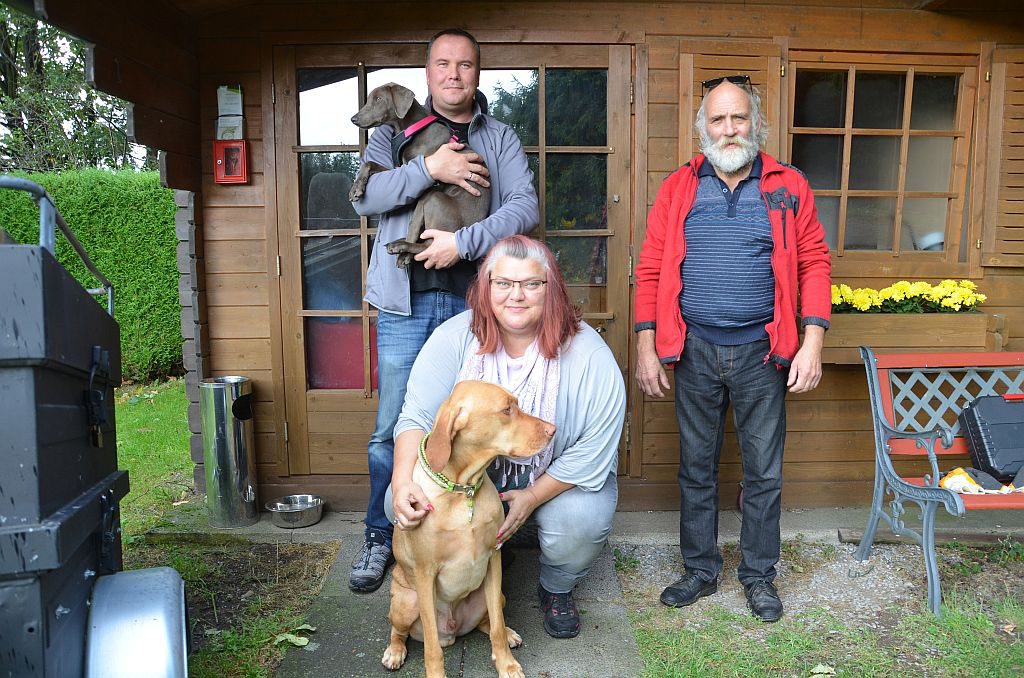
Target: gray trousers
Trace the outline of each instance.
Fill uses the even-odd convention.
[[[540,550],[540,571],[539,580],[544,589],[552,593],[568,593],[586,575],[607,541],[612,525],[618,497],[616,474],[612,472],[600,491],[588,491],[574,487],[560,494],[536,509],[530,519],[537,527]],[[394,520],[391,499],[392,495],[390,485],[386,492],[384,508],[389,520]]]

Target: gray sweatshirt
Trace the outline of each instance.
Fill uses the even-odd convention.
[[[591,491],[599,491],[617,466],[619,442],[625,413],[625,389],[620,370],[609,347],[592,328],[584,323],[560,354],[560,378],[557,399],[553,459],[546,472],[557,480]],[[413,366],[403,407],[394,431],[394,437],[408,430],[430,431],[437,410],[450,393],[474,341],[470,327],[471,311],[466,311],[445,322],[434,331],[420,352]]]
[[[460,258],[467,260],[481,259],[495,242],[507,236],[529,232],[539,223],[538,199],[533,186],[533,177],[519,138],[511,128],[482,113],[475,103],[475,113],[469,128],[469,146],[482,156],[490,174],[491,192],[490,217],[458,230],[455,235]],[[407,316],[411,314],[411,296],[408,271],[395,266],[395,256],[387,253],[385,247],[388,242],[406,237],[416,199],[435,183],[427,171],[422,155],[399,167],[372,175],[361,199],[353,203],[355,211],[362,216],[381,215],[368,266],[366,301],[379,309]],[[363,159],[387,167],[391,166],[391,139],[395,132],[389,124],[376,129],[370,138]]]

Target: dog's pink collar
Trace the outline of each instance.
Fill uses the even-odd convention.
[[[437,115],[429,115],[424,118],[414,123],[405,129],[403,133],[406,138],[410,138],[427,126],[439,119]],[[450,141],[458,141],[456,135],[452,133]]]

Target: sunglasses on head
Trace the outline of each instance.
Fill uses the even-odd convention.
[[[750,91],[751,87],[751,78],[747,75],[732,75],[719,77],[702,81],[702,96],[722,83],[726,81]]]

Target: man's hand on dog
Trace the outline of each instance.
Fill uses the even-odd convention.
[[[437,268],[441,269],[451,267],[460,260],[454,233],[435,229],[425,229],[420,236],[423,241],[432,240],[431,244],[422,252],[413,257],[418,261],[422,262],[425,269]]]
[[[499,529],[497,536],[497,547],[499,548],[514,535],[529,518],[541,502],[531,488],[520,490],[509,490],[498,495],[502,501],[508,504],[508,510],[505,520]]]
[[[434,508],[418,483],[408,482],[397,488],[393,488],[393,510],[395,517],[395,526],[401,529],[410,529],[418,526],[426,516],[428,512],[434,510]]]
[[[481,193],[473,184],[486,187],[490,186],[488,169],[481,163],[481,158],[476,152],[459,153],[466,145],[456,142],[449,142],[424,159],[427,170],[430,175],[435,181],[460,186],[473,195],[478,197]]]

